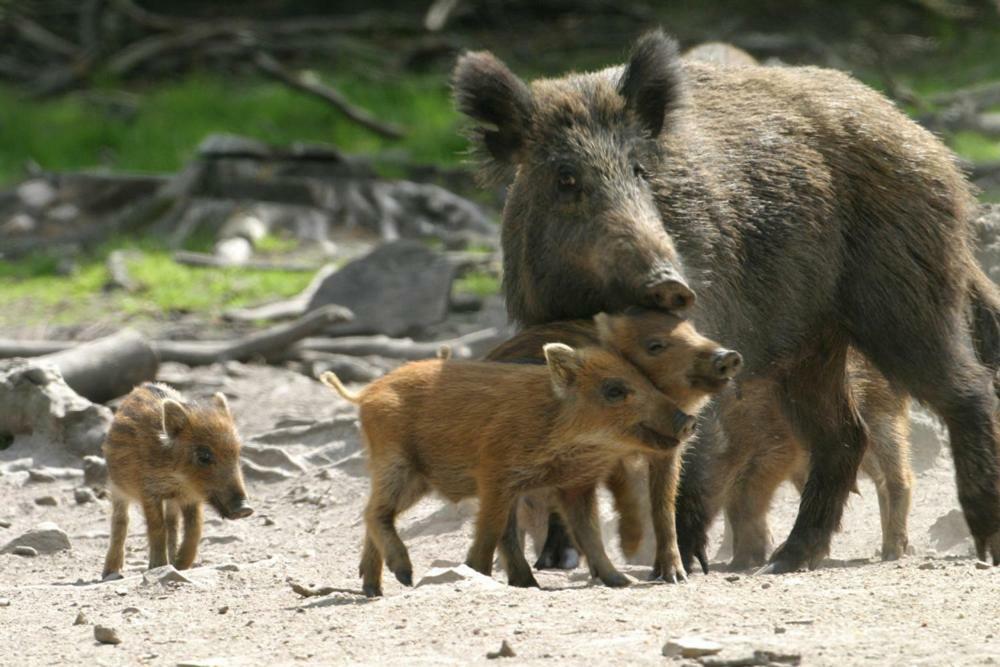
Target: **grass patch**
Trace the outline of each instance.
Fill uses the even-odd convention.
[[[457,292],[470,293],[480,297],[484,297],[499,294],[501,286],[501,282],[498,277],[490,273],[474,271],[467,274],[456,280],[453,289]]]

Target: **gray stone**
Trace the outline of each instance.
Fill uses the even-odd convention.
[[[28,472],[28,482],[33,483],[50,483],[56,481],[56,477],[53,475],[43,470],[35,469],[30,469]]]
[[[723,648],[721,644],[696,636],[687,636],[667,641],[662,650],[662,655],[668,657],[674,657],[678,656],[688,658],[696,658],[713,655],[719,653]]]
[[[34,503],[39,506],[47,506],[51,507],[58,506],[59,502],[55,496],[49,495],[34,498]]]
[[[93,491],[88,487],[79,487],[74,490],[74,499],[77,504],[87,504],[96,501],[96,497]]]
[[[328,304],[337,304],[349,308],[355,315],[354,321],[344,326],[354,332],[381,333],[392,336],[400,336],[417,332],[430,325],[440,322],[447,316],[451,289],[455,269],[445,256],[417,241],[401,240],[382,245],[366,256],[350,262],[324,280],[312,296],[307,309],[312,310]]]
[[[73,623],[74,626],[83,625],[87,624],[88,620],[86,616],[82,610],[78,612]]]
[[[38,551],[34,548],[29,546],[20,545],[13,548],[11,552],[14,555],[24,557],[35,557],[38,555]]]
[[[143,581],[144,585],[176,583],[192,583],[191,579],[187,578],[171,565],[167,565],[152,569],[143,573]]]
[[[932,524],[928,531],[933,547],[939,551],[946,551],[967,541],[971,537],[962,510],[954,509],[940,517]]]
[[[9,598],[0,598],[0,607],[8,607],[12,604]]]
[[[487,659],[492,659],[513,657],[517,656],[506,640],[502,640],[499,650],[494,652],[489,652],[485,655]]]
[[[296,475],[280,468],[264,466],[260,465],[244,458],[241,462],[242,471],[245,479],[251,481],[268,483],[285,481],[294,478]]]
[[[911,457],[914,470],[919,474],[933,467],[942,450],[948,441],[946,430],[936,418],[918,406],[913,406],[910,411],[910,427]]]
[[[46,555],[70,549],[71,545],[67,534],[55,524],[50,522],[44,522],[9,542],[1,549],[0,553],[13,553],[15,548],[23,546],[33,548],[40,554]]]
[[[90,456],[85,456],[83,460],[84,482],[87,486],[95,488],[103,488],[106,484],[108,475],[106,462],[102,457],[92,455]]]
[[[115,629],[113,628],[101,625],[94,625],[94,636],[95,640],[102,644],[117,645],[122,642]]]

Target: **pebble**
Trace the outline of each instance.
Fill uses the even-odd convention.
[[[56,476],[42,470],[34,469],[28,469],[28,481],[34,483],[50,483],[56,481]]]
[[[74,496],[75,502],[79,505],[87,504],[95,501],[96,497],[93,491],[88,487],[79,487],[74,490]]]
[[[13,524],[9,521],[5,520],[0,520],[0,527],[5,528],[10,528]]]
[[[761,586],[762,589],[768,589],[770,588],[772,584],[769,582],[764,582]]]
[[[116,645],[120,644],[122,641],[114,628],[100,625],[94,625],[94,639],[103,644]]]
[[[9,598],[0,598],[0,607],[8,607],[12,604]]]
[[[58,506],[59,503],[57,498],[51,495],[48,495],[39,497],[34,500],[35,504],[41,506]]]
[[[229,606],[222,606],[217,610],[219,615],[223,615],[227,614],[229,610]]]
[[[740,580],[741,576],[734,574],[726,577],[725,578],[726,581],[732,583]]]
[[[38,555],[38,551],[34,548],[29,546],[24,545],[15,546],[10,552],[14,555],[25,557],[35,557]]]
[[[940,569],[942,566],[932,561],[921,563],[918,567],[919,570],[931,570]]]
[[[992,565],[986,562],[977,560],[975,564],[976,569],[985,570],[992,569]]]
[[[506,640],[502,640],[499,650],[494,652],[489,652],[485,655],[487,659],[491,659],[515,657],[515,653]]]
[[[87,624],[88,620],[83,611],[79,611],[73,623],[74,626],[83,625]]]
[[[786,633],[786,629],[782,626],[775,626],[774,631],[775,634],[782,634]]]
[[[50,522],[44,522],[10,541],[1,549],[0,553],[13,553],[16,548],[22,546],[30,547],[40,554],[50,554],[70,549],[71,545],[67,534],[54,523]]]
[[[146,571],[143,575],[143,581],[145,585],[156,584],[181,583],[192,583],[191,579],[188,578],[182,574],[171,565],[166,565],[161,567],[156,568]]]
[[[721,644],[700,637],[690,636],[671,640],[664,644],[662,651],[662,656],[671,657],[679,656],[687,658],[696,658],[706,656],[714,655],[720,652],[723,648]]]

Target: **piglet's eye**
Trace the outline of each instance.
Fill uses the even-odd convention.
[[[646,342],[646,350],[648,354],[652,355],[656,355],[661,353],[666,350],[667,346],[663,341],[657,340],[651,340]]]
[[[206,447],[197,447],[195,454],[195,458],[197,463],[202,466],[208,466],[214,464],[214,456],[211,450]]]
[[[612,403],[622,402],[629,394],[629,389],[623,381],[619,380],[605,380],[601,386],[601,392],[602,396],[607,402]]]

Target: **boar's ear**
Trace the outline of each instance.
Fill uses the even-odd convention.
[[[479,144],[478,149],[485,154],[486,178],[501,180],[510,176],[511,169],[524,143],[533,111],[534,104],[529,87],[490,52],[467,52],[459,57],[452,76],[455,104],[459,111],[477,122],[479,126],[473,133],[473,140]]]
[[[220,411],[231,419],[232,415],[228,402],[224,394],[220,392],[216,392],[212,398],[213,405]]]
[[[177,401],[170,399],[163,400],[162,409],[163,428],[168,439],[174,438],[187,426],[189,418],[186,408]]]
[[[680,105],[683,81],[677,42],[658,29],[641,36],[633,46],[629,61],[620,80],[618,90],[625,99],[627,109],[633,112],[647,130],[655,137],[661,132],[666,116]]]
[[[599,339],[602,343],[606,343],[610,341],[614,338],[613,320],[611,316],[606,313],[602,312],[594,316],[594,321]]]
[[[564,396],[567,392],[576,382],[578,374],[581,368],[581,360],[574,349],[564,344],[558,343],[550,343],[543,346],[543,350],[549,370],[554,389],[558,396]]]

